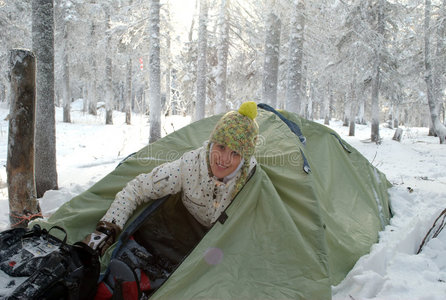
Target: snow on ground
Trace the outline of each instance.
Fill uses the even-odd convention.
[[[370,126],[358,126],[355,137],[348,137],[348,128],[340,126],[342,124],[333,122],[331,127],[337,131],[342,137],[361,152],[372,164],[385,173],[388,179],[394,186],[390,190],[392,211],[394,215],[390,223],[380,235],[380,241],[372,247],[371,252],[360,259],[342,283],[333,288],[333,299],[446,299],[446,230],[442,231],[437,238],[433,239],[425,246],[420,254],[416,255],[418,249],[428,231],[437,217],[446,207],[446,146],[439,144],[438,138],[428,137],[428,128],[404,128],[404,135],[401,143],[391,140],[395,131],[381,126],[380,131],[383,141],[381,145],[363,142],[370,137]]]
[[[370,127],[366,125],[357,125],[355,137],[348,137],[348,128],[336,121],[332,121],[330,127],[337,131],[345,140],[360,151],[372,164],[385,173],[390,182],[394,185],[390,190],[392,208],[394,215],[390,223],[380,235],[380,241],[371,247],[371,252],[360,259],[342,283],[333,288],[333,299],[446,299],[446,230],[442,231],[437,238],[430,240],[419,255],[415,254],[424,237],[441,211],[446,208],[446,145],[440,145],[437,138],[427,136],[428,128],[405,128],[401,143],[392,140],[394,130],[381,126],[380,131],[383,140],[380,145],[368,142],[370,135]],[[147,116],[132,114],[132,125],[126,125],[124,113],[117,112],[113,114],[114,125],[104,125],[105,112],[101,109],[96,117],[83,113],[81,100],[73,103],[72,123],[62,123],[62,109],[56,109],[57,129],[57,162],[60,191],[48,191],[40,201],[43,214],[47,217],[62,204],[87,189],[115,168],[118,163],[128,155],[140,149],[148,142],[149,128]],[[8,107],[4,104],[0,104],[0,231],[9,227],[6,173],[8,122],[4,120],[8,113]],[[164,135],[180,128],[190,122],[189,118],[175,116],[162,119]]]

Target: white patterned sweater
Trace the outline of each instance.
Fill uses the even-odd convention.
[[[204,226],[209,227],[215,222],[232,201],[231,196],[237,180],[240,176],[241,171],[239,170],[237,175],[225,183],[221,182],[217,178],[209,176],[206,157],[207,153],[207,141],[203,146],[195,150],[184,153],[180,159],[163,164],[155,168],[149,173],[139,175],[128,183],[125,188],[116,195],[115,199],[106,213],[101,220],[116,224],[122,229],[137,207],[151,199],[157,199],[170,194],[175,194],[181,191],[182,201],[185,206],[192,215]],[[256,164],[254,156],[250,160],[249,174]]]

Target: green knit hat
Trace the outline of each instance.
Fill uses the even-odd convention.
[[[238,111],[232,111],[225,114],[217,123],[210,137],[210,143],[216,143],[224,145],[237,152],[247,161],[254,154],[258,133],[259,131],[258,126],[254,119],[257,115],[257,106],[255,102],[250,101],[248,102],[244,102],[240,107]]]

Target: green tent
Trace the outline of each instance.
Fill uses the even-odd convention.
[[[362,255],[368,253],[370,248],[378,239],[378,233],[390,220],[389,200],[387,190],[391,186],[385,176],[370,164],[360,153],[345,142],[332,130],[322,125],[301,118],[294,114],[284,111],[279,114],[260,109],[257,119],[260,129],[260,136],[255,155],[259,164],[254,174],[226,211],[228,218],[224,223],[217,222],[169,278],[152,297],[160,299],[331,299],[331,286],[339,283]],[[66,203],[47,220],[37,222],[42,226],[48,228],[56,224],[68,230],[69,242],[78,241],[94,230],[96,224],[106,211],[117,193],[130,180],[140,173],[147,172],[159,164],[179,158],[184,152],[200,147],[221,115],[217,115],[191,124],[151,144],[128,158],[112,172],[88,190]],[[287,125],[286,120],[294,122],[300,129],[306,140],[292,132],[293,124]],[[107,265],[112,248],[102,259],[103,267]],[[216,254],[217,260],[206,259],[212,251]],[[134,219],[143,208],[135,213]]]

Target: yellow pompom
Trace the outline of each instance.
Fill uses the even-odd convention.
[[[253,101],[248,101],[243,103],[242,103],[238,111],[239,113],[248,117],[253,120],[256,118],[257,114],[257,106],[255,102]]]

